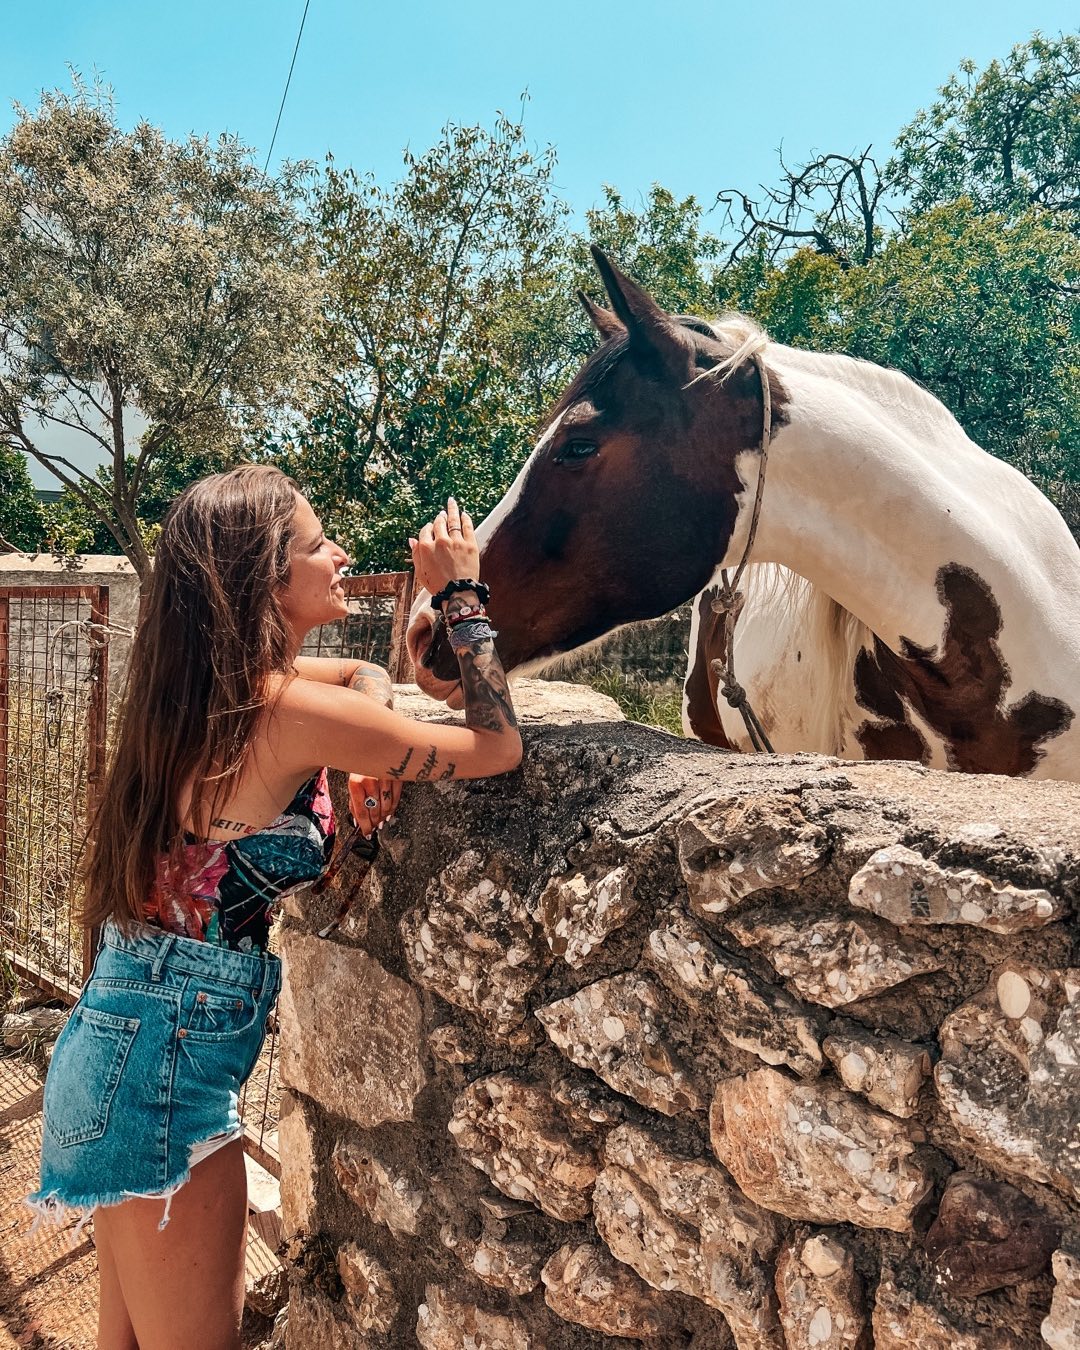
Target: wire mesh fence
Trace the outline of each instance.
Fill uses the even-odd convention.
[[[386,668],[395,684],[407,681],[411,674],[404,636],[413,594],[413,573],[398,573],[347,577],[344,584],[349,610],[347,617],[313,630],[303,648],[304,655],[374,661]],[[256,1067],[242,1090],[239,1107],[247,1151],[274,1175],[279,1175],[277,1132],[280,1085],[277,1070],[277,1013],[271,1017],[268,1035]],[[271,931],[271,950],[276,950],[276,932]]]
[[[0,930],[5,958],[15,972],[64,1001],[75,1002],[92,960],[93,935],[81,929],[74,886],[77,863],[104,763],[108,662],[108,589],[96,586],[0,587]]]
[[[97,941],[79,925],[75,870],[105,763],[108,673],[108,588],[89,586],[0,587],[0,935],[4,957],[16,974],[72,1004],[89,973]],[[304,654],[370,660],[385,666],[396,683],[410,677],[404,636],[412,597],[412,573],[353,576],[344,580],[349,615],[311,633]],[[277,1029],[275,1013],[261,1056],[240,1097],[246,1149],[271,1172],[279,1172],[276,1135],[280,1089],[277,1071]]]

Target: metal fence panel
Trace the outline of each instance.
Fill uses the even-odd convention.
[[[40,587],[0,587],[0,929],[5,955],[16,972],[65,1001],[74,1002],[91,966],[94,935],[81,929],[74,877],[89,818],[95,808],[104,762],[108,668],[107,641],[108,589],[100,586],[44,586]]]

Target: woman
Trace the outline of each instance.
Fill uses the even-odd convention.
[[[341,577],[348,555],[326,537],[311,507],[287,477],[271,467],[247,466],[193,483],[171,507],[156,552],[153,578],[133,650],[127,700],[85,870],[85,922],[104,924],[104,941],[92,975],[56,1046],[45,1090],[41,1188],[29,1201],[41,1214],[94,1213],[100,1276],[99,1346],[104,1350],[225,1350],[238,1345],[244,1283],[246,1183],[235,1101],[258,1055],[279,981],[278,960],[265,949],[271,904],[281,895],[324,874],[332,847],[334,822],[326,784],[326,766],[350,772],[353,810],[368,832],[392,818],[403,781],[482,777],[509,771],[520,762],[521,745],[507,687],[484,612],[472,522],[453,502],[410,543],[417,579],[441,606],[461,667],[467,714],[465,727],[429,725],[402,718],[379,702],[390,683],[375,667],[298,654],[308,632],[347,613]]]

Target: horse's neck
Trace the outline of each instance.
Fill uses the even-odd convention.
[[[943,569],[961,569],[984,585],[1000,615],[1002,653],[1018,679],[1074,701],[1080,693],[1080,629],[1076,616],[1080,584],[1080,552],[1056,510],[1020,475],[973,444],[941,405],[901,376],[869,365],[771,347],[766,356],[786,390],[785,418],[770,449],[763,504],[754,551],[755,560],[783,563],[821,589],[862,622],[892,650],[940,647],[945,619],[941,590]],[[748,526],[749,505],[744,505],[726,562],[738,559]],[[756,455],[746,455],[739,466],[746,471],[748,504],[756,481]]]

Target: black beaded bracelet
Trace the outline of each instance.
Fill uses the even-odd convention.
[[[432,596],[429,603],[437,612],[441,612],[442,607],[454,593],[465,591],[475,591],[482,605],[486,605],[490,597],[489,588],[483,583],[475,579],[456,579],[449,582],[438,592]]]

